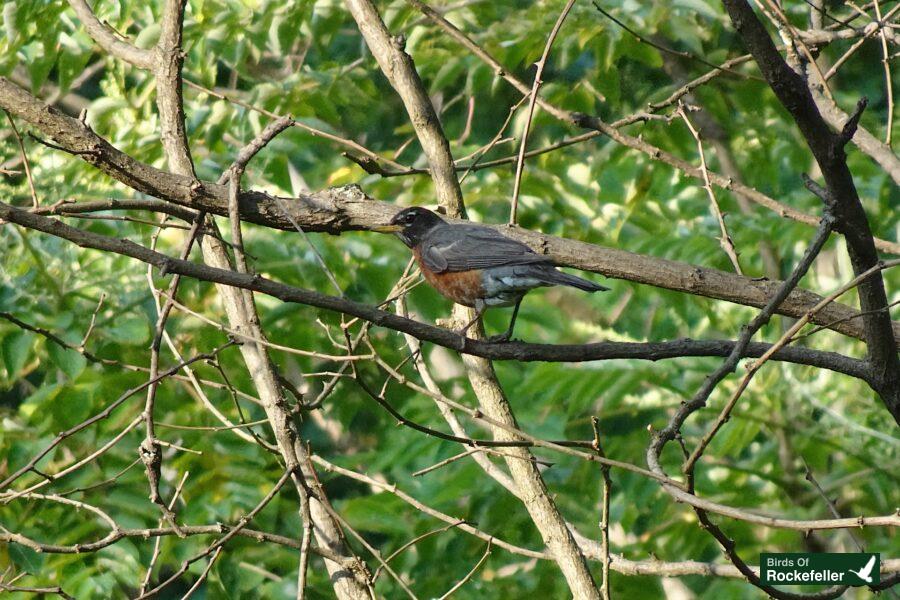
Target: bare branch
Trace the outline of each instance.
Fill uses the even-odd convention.
[[[152,52],[142,49],[122,40],[109,28],[99,21],[85,0],[69,0],[69,4],[74,11],[93,40],[104,50],[113,56],[142,69],[152,69],[155,63]]]
[[[683,422],[682,413],[686,416],[705,406],[707,400],[717,385],[724,379],[727,374],[734,371],[741,356],[742,348],[748,344],[753,335],[771,319],[778,305],[799,282],[809,269],[830,236],[833,225],[833,216],[826,214],[815,237],[788,279],[784,282],[774,297],[760,313],[743,329],[738,343],[730,356],[713,374],[706,378],[703,385],[691,401],[682,406],[672,423]],[[756,363],[744,377],[738,389],[734,392],[711,429],[702,439],[684,463],[683,472],[692,475],[696,462],[727,419],[741,394],[758,368]],[[657,457],[661,451],[661,445]]]
[[[11,116],[8,111],[4,111],[6,115],[9,124],[18,143],[27,181],[32,198],[33,207],[37,208],[39,204],[38,198],[34,183],[30,164],[22,138]]]
[[[866,129],[858,126],[857,131],[852,140],[859,150],[863,152],[875,161],[892,179],[896,185],[900,185],[900,158],[889,147],[879,140]],[[822,117],[828,122],[829,126],[836,130],[841,130],[849,116],[832,101],[828,99],[814,88],[811,88],[811,92]],[[876,246],[882,250],[889,251],[881,243],[876,242]]]
[[[835,229],[844,235],[854,272],[859,275],[879,264],[879,257],[869,224],[847,164],[844,146],[852,136],[865,103],[860,101],[856,111],[838,134],[832,133],[820,113],[804,79],[785,62],[754,12],[745,0],[724,0],[725,7],[735,27],[776,96],[792,116],[822,172],[829,194],[834,200]],[[862,282],[859,293],[862,312],[869,313],[863,318],[868,357],[878,378],[876,385],[883,400],[896,421],[900,424],[900,364],[889,316],[880,310],[888,305],[884,285],[880,272]]]
[[[536,72],[529,96],[529,102],[525,124],[521,137],[514,179],[514,185],[511,204],[509,223],[513,226],[517,220],[518,201],[529,132],[534,115],[535,108],[540,88],[543,82],[542,77],[551,48],[565,20],[574,4],[575,0],[568,0],[556,21],[547,39],[543,53],[536,64]]]
[[[892,77],[887,37],[886,29],[883,25],[878,28],[880,36],[882,53],[882,63],[885,74],[885,93],[887,100],[887,114],[885,130],[885,146],[891,147],[894,113],[894,103]],[[874,5],[877,21],[880,25],[883,19],[879,0],[874,0]]]
[[[700,167],[703,174],[703,186],[709,198],[712,209],[720,228],[719,242],[738,274],[743,274],[738,257],[738,253],[726,226],[725,219],[711,185],[703,146],[700,135],[691,122],[683,105],[680,106],[678,111],[696,142],[700,159]]]

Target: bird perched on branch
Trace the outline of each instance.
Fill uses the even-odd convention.
[[[491,337],[489,341],[506,341],[510,339],[522,299],[527,292],[538,287],[564,285],[590,292],[602,291],[610,289],[585,279],[558,271],[550,257],[536,253],[527,245],[507,237],[495,229],[475,224],[448,223],[432,211],[419,207],[410,207],[397,212],[388,225],[372,228],[379,233],[395,233],[411,249],[425,279],[441,294],[459,304],[475,308],[476,316],[459,331],[463,335],[479,319],[486,308],[496,306],[514,306],[511,322],[505,333]]]

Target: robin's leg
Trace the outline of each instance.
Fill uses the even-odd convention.
[[[524,296],[520,296],[518,300],[516,301],[510,323],[508,329],[502,334],[492,336],[486,341],[491,342],[505,342],[510,340],[513,332],[514,326],[521,303]]]
[[[484,301],[480,299],[476,299],[474,305],[475,311],[475,315],[473,319],[467,323],[464,327],[457,331],[461,336],[466,336],[467,331],[479,320],[486,308]]]

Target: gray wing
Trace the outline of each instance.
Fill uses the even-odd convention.
[[[538,254],[525,244],[507,237],[493,229],[475,225],[441,226],[431,231],[421,247],[421,255],[426,267],[435,272],[455,272],[504,266],[535,264],[553,264],[550,257]]]

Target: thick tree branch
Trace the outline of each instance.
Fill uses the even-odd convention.
[[[0,76],[0,106],[55,140],[61,146],[134,190],[174,203],[167,206],[154,201],[147,201],[146,209],[170,213],[190,207],[223,216],[228,216],[228,186],[173,175],[144,164],[119,151],[79,121],[45,105],[14,84]],[[518,228],[503,227],[503,233],[530,244],[536,251],[552,256],[559,265],[573,267],[635,282],[761,308],[778,287],[778,282],[747,278],[715,270],[542,234]],[[338,233],[364,229],[387,222],[398,208],[393,204],[375,201],[353,186],[329,189],[282,201],[291,213],[288,218],[273,197],[248,190],[240,194],[240,215],[243,220],[273,228],[293,230],[292,220],[310,232]],[[816,316],[815,323],[825,325],[837,322],[832,328],[846,335],[862,339],[864,332],[854,310],[837,302]],[[801,288],[793,292],[778,310],[779,314],[799,318],[822,298]],[[105,208],[138,208],[136,202],[90,203],[97,210]],[[900,341],[900,323],[894,323],[895,337]],[[63,205],[67,211],[80,210],[77,205]]]
[[[155,63],[155,59],[151,51],[139,48],[121,39],[107,26],[98,19],[85,0],[69,0],[69,4],[84,26],[88,33],[101,48],[113,56],[140,68],[147,69],[152,69]]]
[[[282,388],[268,354],[251,291],[228,286],[219,286],[231,328],[249,334],[256,342],[242,343],[241,352],[264,408],[286,465],[303,506],[302,516],[310,515],[315,523],[315,532],[318,542],[340,556],[359,562],[346,547],[339,525],[332,517],[322,489],[313,490],[316,479],[304,445],[294,429],[282,395]],[[162,143],[172,171],[188,182],[188,190],[193,191],[198,188],[186,132],[182,96],[182,65],[184,57],[181,46],[185,4],[185,0],[166,0],[160,25],[160,39],[154,50],[150,64],[132,63],[150,70],[156,75],[157,106],[160,115]],[[341,563],[325,560],[336,594],[342,598],[360,599],[369,597],[366,587],[350,574]],[[226,246],[218,235],[208,235],[201,240],[204,261],[213,268],[229,270],[231,266]],[[90,34],[104,35],[105,30],[96,28],[96,18],[83,1],[73,0],[73,6],[85,20]],[[208,213],[196,205],[196,197],[189,193],[186,205]],[[215,233],[217,227],[211,218],[206,218],[206,227]],[[93,145],[83,156],[95,156],[98,148]],[[135,56],[121,55],[126,61]],[[83,123],[82,131],[91,131]],[[226,187],[226,207],[229,205]]]
[[[777,98],[794,119],[822,172],[836,220],[835,229],[844,235],[854,272],[858,275],[875,266],[879,259],[871,230],[846,160],[845,145],[854,135],[860,114],[865,107],[865,99],[861,100],[856,111],[838,133],[832,132],[820,112],[803,76],[792,69],[782,57],[762,23],[745,0],[722,0],[736,29]],[[884,310],[888,303],[883,280],[880,273],[860,284],[859,291],[868,356],[877,379],[876,387],[891,414],[900,424],[900,360],[889,314]]]
[[[155,49],[155,58],[152,70],[156,76],[157,107],[159,112],[161,129],[160,136],[171,170],[183,176],[195,177],[194,167],[188,142],[183,105],[182,67],[184,56],[181,45],[185,5],[186,0],[166,0],[162,14],[160,38]]]

